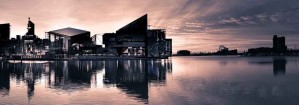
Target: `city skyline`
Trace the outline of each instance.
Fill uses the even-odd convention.
[[[41,59],[45,60],[56,59],[82,59],[99,59],[100,56],[105,57],[113,56],[116,57],[151,58],[167,58],[172,56],[172,39],[166,38],[166,29],[148,29],[148,15],[146,14],[133,21],[119,29],[114,33],[106,33],[102,35],[102,38],[98,37],[101,36],[98,34],[91,36],[90,31],[83,30],[69,27],[45,32],[45,38],[43,39],[39,38],[35,33],[35,24],[29,17],[27,27],[28,30],[26,34],[21,37],[21,35],[17,35],[17,38],[13,38],[9,39],[10,35],[10,24],[0,24],[0,56],[10,59],[16,59],[25,60],[22,58],[35,59]],[[104,46],[97,44],[98,40],[104,40],[101,42]]]
[[[299,10],[298,1],[292,0],[283,1],[281,0],[247,0],[243,1],[231,0],[224,0],[220,1],[216,0],[181,0],[172,1],[168,0],[162,1],[124,1],[116,0],[110,1],[106,0],[98,1],[71,1],[67,0],[61,1],[42,1],[26,0],[21,3],[16,0],[5,1],[1,0],[0,8],[0,12],[3,16],[0,23],[10,23],[11,27],[11,37],[18,35],[25,35],[27,30],[26,27],[28,16],[36,25],[36,34],[43,39],[46,31],[69,27],[74,27],[91,31],[91,35],[105,33],[110,33],[138,17],[146,13],[149,13],[149,23],[151,28],[162,28],[167,30],[167,37],[173,39],[173,52],[183,49],[194,51],[215,51],[219,45],[224,45],[232,49],[237,49],[241,51],[260,46],[271,47],[272,45],[271,40],[272,36],[276,34],[286,37],[286,44],[291,48],[295,48],[299,41],[297,37],[299,30],[295,28],[299,25],[298,14]]]

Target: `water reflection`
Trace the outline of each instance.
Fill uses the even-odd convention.
[[[270,60],[254,61],[252,62],[253,61],[249,61],[250,64],[254,64],[265,65],[271,65],[272,63],[273,67],[273,75],[276,76],[282,76],[286,74],[286,66],[287,62],[286,58],[280,57],[282,58],[274,58],[276,57],[273,58]]]
[[[151,83],[162,84],[165,82],[166,78],[166,72],[167,72],[171,73],[172,69],[172,67],[171,60],[116,60],[114,61],[106,61],[105,64],[105,70],[104,83],[107,85],[116,85],[116,87],[127,93],[131,97],[135,97],[142,101],[146,103],[148,103],[148,84]]]
[[[1,95],[9,95],[10,84],[10,80],[9,73],[7,70],[0,69],[0,91]],[[0,66],[5,66],[3,64],[1,65]]]
[[[92,85],[97,85],[98,81],[102,81],[104,86],[108,88],[111,87],[116,87],[127,95],[127,96],[145,103],[148,103],[148,88],[151,83],[159,85],[160,84],[164,84],[166,79],[166,73],[172,73],[172,62],[170,58],[166,60],[114,60],[92,61],[60,61],[40,63],[36,63],[30,62],[26,63],[0,62],[0,91],[2,96],[6,96],[9,95],[10,85],[11,78],[12,79],[16,80],[17,84],[21,82],[26,83],[27,87],[27,96],[29,100],[34,96],[36,82],[42,80],[46,82],[46,87],[50,89],[54,89],[60,91],[65,91],[69,92],[85,90],[90,89]],[[96,74],[99,72],[104,72],[103,80],[96,80],[98,75]]]
[[[69,62],[67,61],[64,61],[60,62],[54,62],[46,63],[44,64],[45,70],[46,80],[45,80],[48,85],[47,87],[54,89],[56,89],[62,91],[66,91],[70,92],[75,91],[91,88],[91,82],[95,83],[93,79],[97,77],[96,76],[97,71],[101,71],[104,68],[103,61],[73,61]]]
[[[285,75],[286,69],[287,60],[284,58],[273,58],[273,75],[277,76],[281,75]]]

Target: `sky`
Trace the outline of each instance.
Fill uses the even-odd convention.
[[[231,49],[238,49],[239,53],[249,48],[260,47],[272,47],[272,35],[285,36],[288,47],[294,49],[298,49],[299,45],[299,0],[0,0],[0,23],[10,23],[11,27],[11,37],[18,35],[24,35],[27,31],[26,27],[29,16],[36,26],[36,33],[40,38],[44,38],[45,32],[62,28],[69,27],[77,28],[90,31],[92,35],[113,32],[141,16],[147,13],[150,28],[166,29],[167,38],[173,38],[173,52],[185,49],[194,52],[201,52],[216,51],[221,44]]]

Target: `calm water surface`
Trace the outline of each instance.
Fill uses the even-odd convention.
[[[63,61],[41,62],[37,61],[33,62],[0,62],[0,103],[5,105],[14,104],[24,105],[28,104],[37,105],[51,105],[62,104],[66,105],[83,104],[115,104],[119,105],[124,104],[154,104],[159,105],[163,104],[180,105],[186,104],[205,105],[299,105],[299,58],[291,57],[173,57],[166,60],[114,60],[92,61]]]

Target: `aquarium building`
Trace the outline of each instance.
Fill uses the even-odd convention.
[[[148,23],[147,14],[146,14],[130,23],[119,29],[114,33],[105,33],[103,36],[103,44],[104,44],[108,54],[110,54],[118,56],[125,56],[144,57],[166,57],[171,56],[172,52],[172,40],[170,39],[166,39],[166,30],[164,29],[148,29]]]

